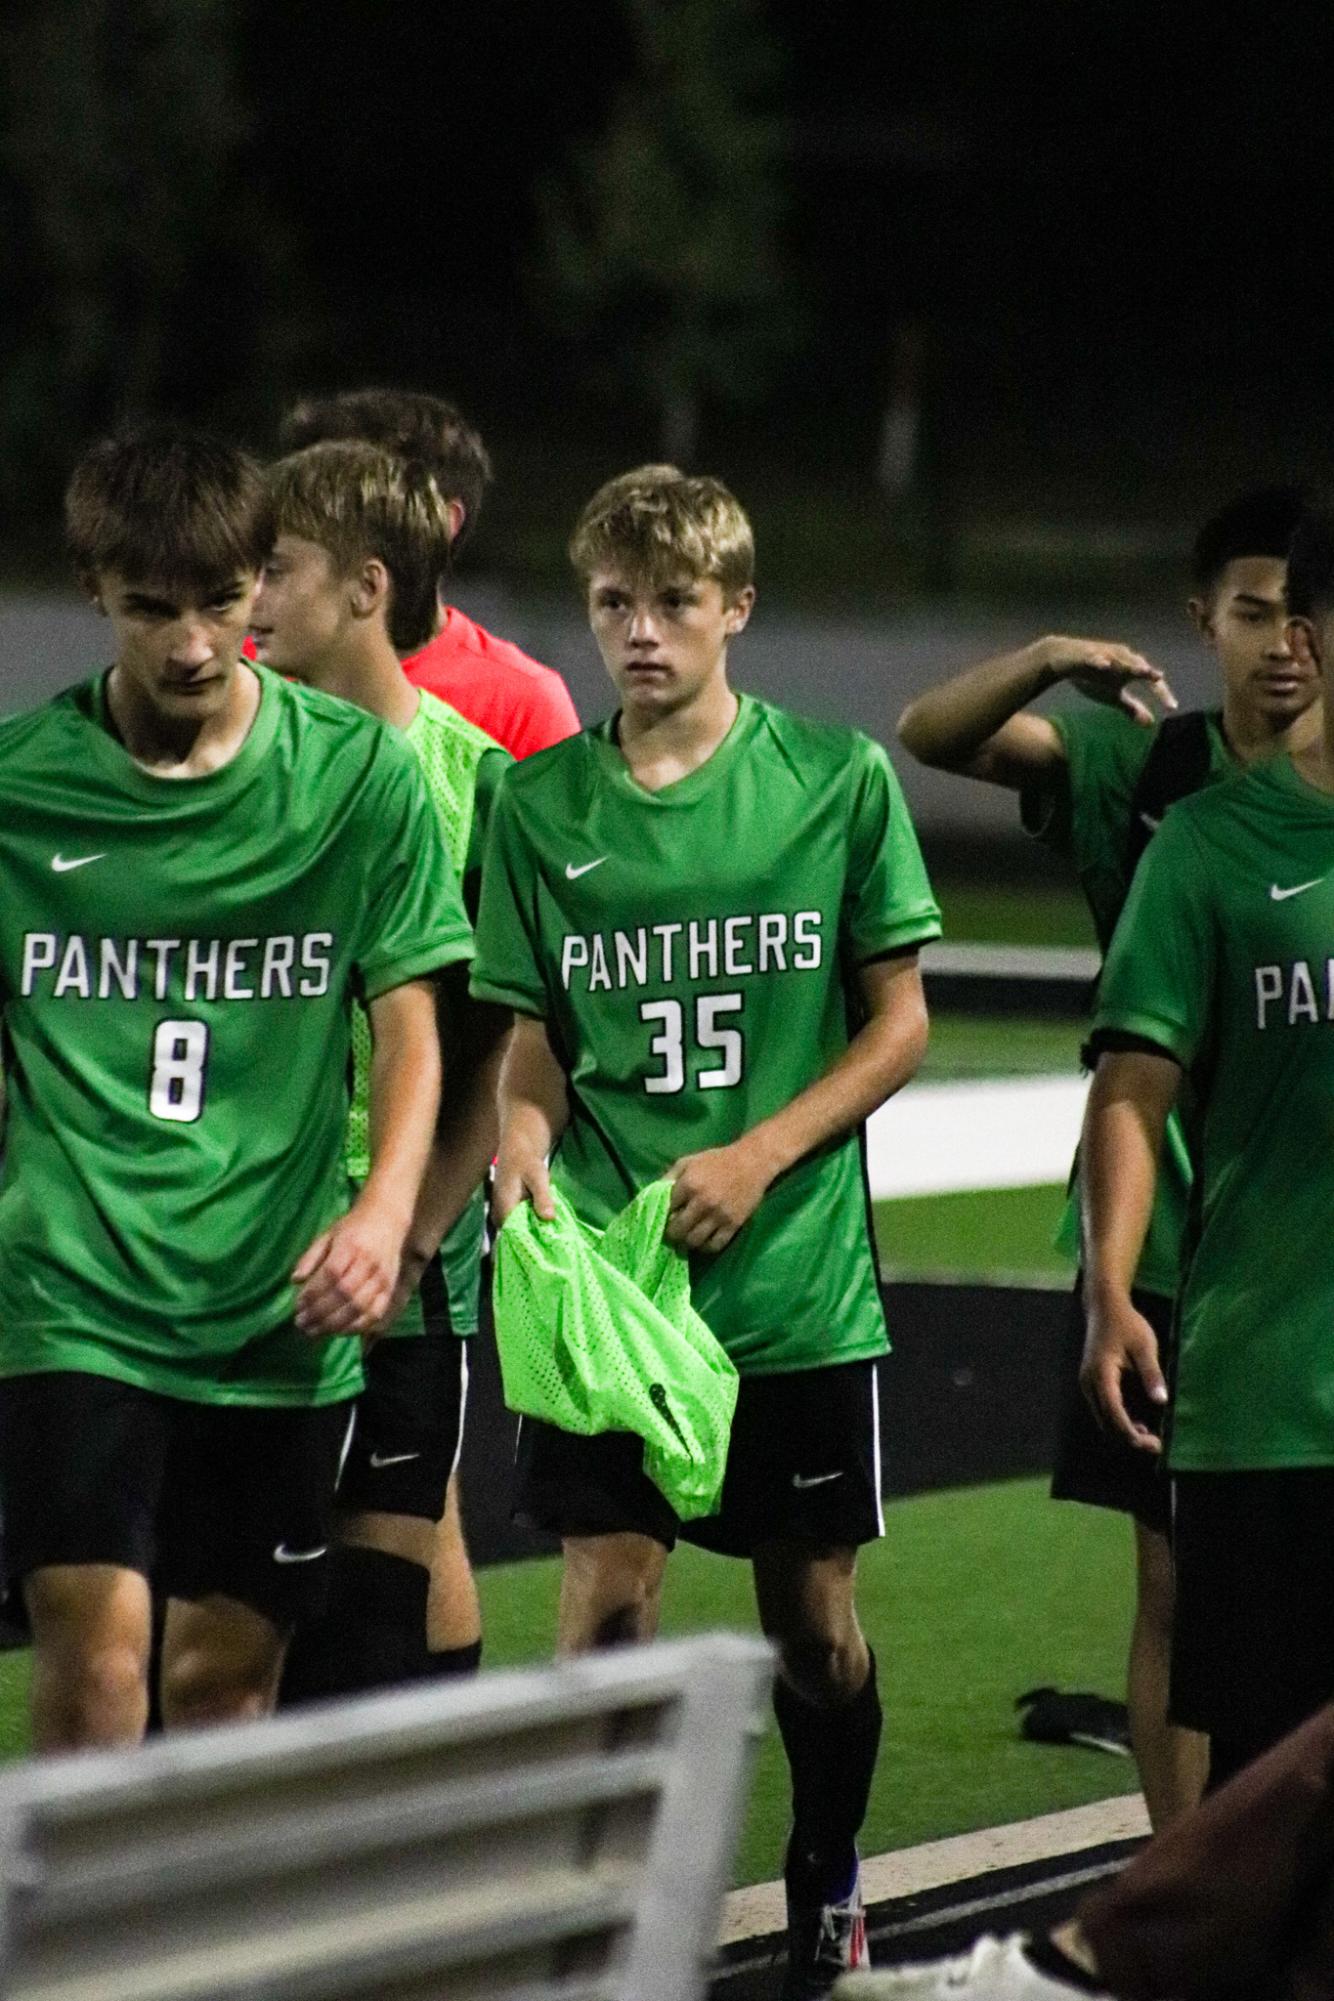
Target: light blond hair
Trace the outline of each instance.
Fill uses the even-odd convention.
[[[614,568],[658,587],[685,579],[715,579],[729,602],[754,581],[754,539],[748,516],[730,491],[717,478],[687,475],[669,464],[646,464],[606,482],[582,510],[569,544],[569,558],[585,585],[599,569]]]
[[[331,441],[310,446],[274,463],[267,475],[279,535],[289,533],[325,548],[339,576],[350,576],[370,557],[382,561],[392,582],[386,625],[391,643],[399,654],[410,654],[431,639],[437,625],[439,585],[449,565],[450,518],[447,500],[428,467],[363,441]]]

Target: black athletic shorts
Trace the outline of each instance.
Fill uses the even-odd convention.
[[[1173,1537],[1176,1589],[1171,1678],[1172,1720],[1260,1754],[1334,1695],[1334,1468],[1176,1474]]]
[[[1072,1293],[1061,1356],[1061,1399],[1051,1487],[1052,1498],[1078,1501],[1130,1514],[1146,1528],[1167,1536],[1171,1519],[1171,1485],[1163,1456],[1135,1449],[1114,1432],[1102,1429],[1081,1389],[1078,1377],[1087,1330],[1081,1278]],[[1136,1290],[1131,1295],[1134,1306],[1149,1322],[1157,1335],[1162,1372],[1169,1384],[1174,1380],[1173,1300],[1158,1293]],[[1123,1379],[1123,1393],[1129,1413],[1161,1435],[1165,1408],[1152,1403],[1133,1373]]]
[[[0,1502],[8,1580],[17,1581],[40,1567],[61,1564],[109,1564],[139,1571],[165,1595],[195,1600],[218,1592],[249,1605],[283,1628],[322,1609],[337,1473],[348,1429],[350,1406],[345,1402],[315,1407],[221,1406],[190,1402],[92,1374],[72,1371],[37,1373],[0,1380]]]
[[[622,1431],[581,1438],[528,1418],[519,1426],[515,1518],[534,1528],[565,1537],[630,1531],[651,1536],[670,1550],[678,1537],[725,1555],[748,1556],[764,1542],[795,1540],[831,1547],[854,1547],[882,1535],[877,1364],[871,1361],[741,1379],[719,1514],[684,1524],[642,1469],[642,1440]]]
[[[339,1508],[352,1511],[381,1511],[437,1521],[443,1513],[447,1486],[461,1450],[468,1381],[467,1341],[448,1333],[393,1337],[375,1342],[365,1360],[366,1386],[357,1403],[352,1438],[338,1489]]]

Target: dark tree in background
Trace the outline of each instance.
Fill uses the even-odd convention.
[[[0,38],[0,209],[9,270],[0,320],[6,359],[0,394],[0,480],[10,507],[40,506],[59,485],[87,433],[121,416],[176,407],[225,420],[253,399],[262,375],[248,325],[276,244],[256,223],[246,181],[247,120],[234,78],[232,10],[228,0],[33,0]]]
[[[801,323],[782,250],[784,134],[770,103],[781,62],[758,0],[622,0],[635,51],[635,74],[617,90],[604,132],[575,151],[565,173],[549,178],[542,192],[543,255],[538,283],[543,303],[557,327],[579,339],[588,377],[626,389],[655,414],[660,448],[666,457],[688,463],[695,457],[705,404],[740,404],[762,393],[771,365],[799,340]]]

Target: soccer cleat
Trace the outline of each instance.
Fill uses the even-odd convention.
[[[852,1975],[838,1981],[833,1991],[835,2001],[970,2001],[1055,2001],[1071,2001],[1080,1994],[1088,2001],[1087,1992],[1035,1968],[1024,1953],[1024,1936],[1016,1934],[1002,1940],[990,1935],[980,1938],[968,1955],[895,1969]],[[1092,2001],[1113,2001],[1109,1995],[1095,1996]]]
[[[839,1976],[852,1969],[866,1969],[870,1965],[859,1871],[848,1898],[838,1904],[814,1904],[798,1901],[788,1891],[788,1963],[779,2001],[827,2001]]]

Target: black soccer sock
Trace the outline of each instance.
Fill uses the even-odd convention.
[[[465,1646],[429,1652],[426,1657],[426,1673],[429,1678],[467,1677],[477,1673],[480,1667],[483,1644],[481,1638]]]
[[[823,1902],[840,1901],[850,1888],[856,1864],[856,1837],[865,1817],[878,1751],[882,1722],[874,1653],[870,1653],[868,1674],[862,1688],[849,1704],[820,1708],[798,1695],[780,1675],[774,1686],[774,1706],[792,1777],[793,1827],[784,1869],[789,1886],[798,1895]]]
[[[344,1544],[332,1550],[329,1602],[323,1615],[298,1626],[289,1649],[279,1699],[282,1708],[319,1699],[367,1692],[422,1677],[426,1660],[426,1610],[430,1574],[424,1565],[379,1550]]]

